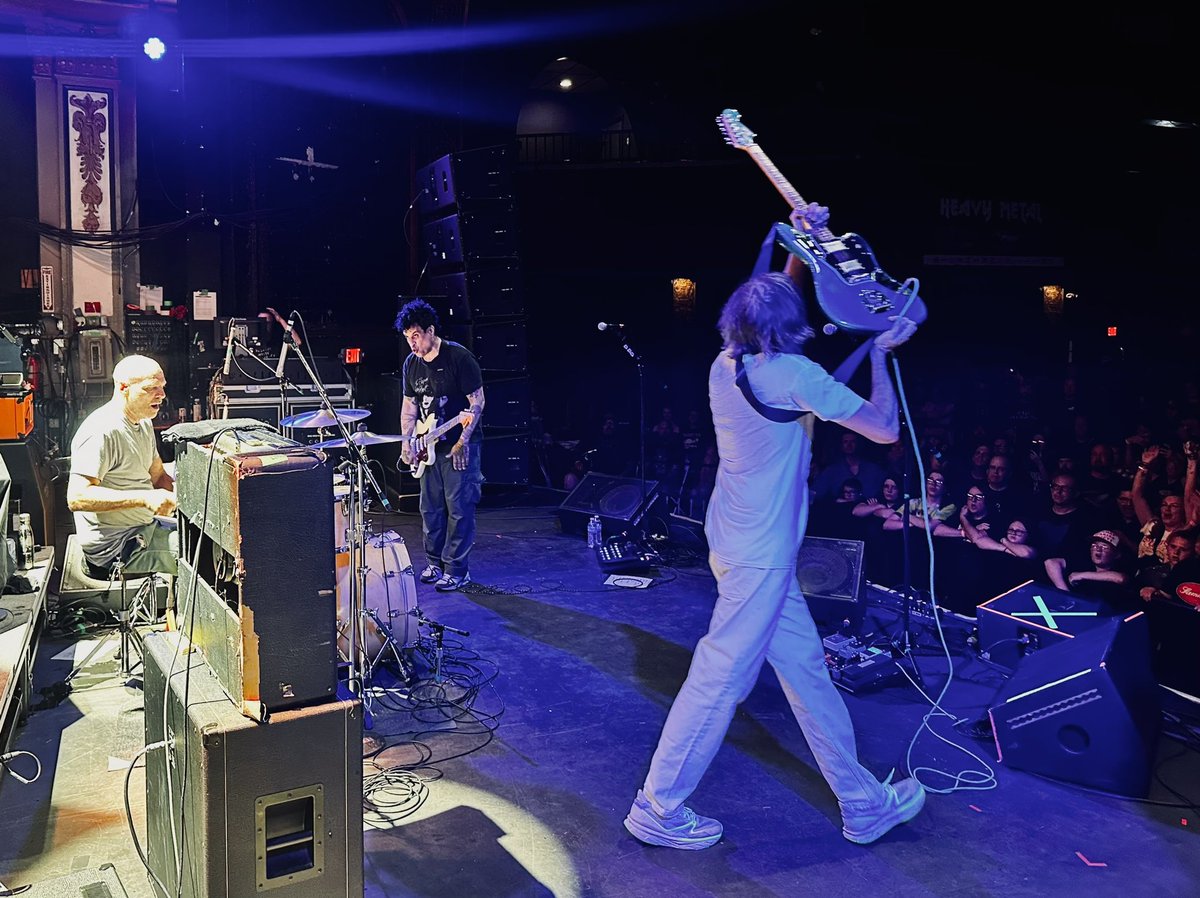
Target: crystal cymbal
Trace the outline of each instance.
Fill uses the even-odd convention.
[[[314,411],[297,414],[281,419],[280,423],[281,427],[304,428],[326,428],[335,426],[338,421],[344,422],[357,421],[371,415],[368,409],[351,408],[345,409],[336,409],[336,419],[325,409],[319,409]]]
[[[398,442],[405,438],[399,434],[385,434],[379,435],[364,430],[354,432],[351,436],[351,440],[355,445],[364,446]],[[347,443],[345,439],[338,438],[311,444],[311,448],[329,449],[346,447]]]

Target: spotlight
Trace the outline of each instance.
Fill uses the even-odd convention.
[[[569,77],[562,77],[559,82],[559,88],[563,91],[570,91],[574,86],[573,80]]]
[[[156,36],[152,36],[143,43],[143,50],[149,59],[156,61],[160,60],[166,52],[166,46],[162,40]]]

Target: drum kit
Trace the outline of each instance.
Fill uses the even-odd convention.
[[[415,572],[403,537],[391,530],[372,534],[365,515],[368,483],[378,491],[361,450],[369,446],[403,441],[401,434],[376,434],[366,430],[362,420],[370,415],[370,410],[350,408],[306,412],[281,419],[282,427],[316,429],[318,438],[326,435],[322,431],[338,430],[344,435],[308,443],[309,448],[348,451],[349,458],[337,467],[334,488],[334,545],[336,561],[337,623],[339,652],[349,666],[348,688],[361,697],[374,683],[376,669],[393,661],[406,684],[413,674],[404,653],[420,646],[419,626],[428,625],[435,636],[435,646],[440,649],[443,630],[470,635],[426,619],[418,607]],[[347,424],[356,424],[360,429],[349,431]],[[441,670],[438,656],[434,669]]]

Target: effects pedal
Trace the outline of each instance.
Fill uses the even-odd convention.
[[[656,557],[639,542],[624,536],[610,538],[595,550],[601,570],[608,573],[624,572],[648,568],[654,561]]]

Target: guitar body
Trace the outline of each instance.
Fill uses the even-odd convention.
[[[923,323],[928,315],[925,304],[915,293],[880,268],[868,243],[857,234],[848,233],[829,239],[823,235],[799,231],[789,225],[781,223],[776,225],[777,241],[789,252],[803,259],[811,268],[818,303],[831,321],[845,331],[879,333],[891,327],[891,318],[901,314],[918,324]]]
[[[419,421],[414,429],[412,440],[412,452],[413,460],[409,469],[414,478],[421,478],[426,467],[434,462],[437,442],[449,431],[460,424],[465,424],[471,420],[470,412],[462,412],[435,428],[436,420],[432,414]]]

